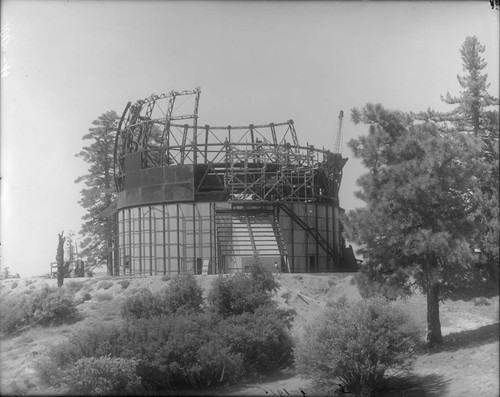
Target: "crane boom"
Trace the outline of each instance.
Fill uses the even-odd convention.
[[[334,153],[341,153],[342,149],[342,123],[344,114],[343,110],[340,110],[338,118],[339,119],[338,123],[338,127],[336,137],[334,149]]]

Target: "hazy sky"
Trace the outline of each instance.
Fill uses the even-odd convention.
[[[458,94],[460,89],[456,76],[462,73],[459,50],[467,35],[476,35],[485,46],[491,94],[498,96],[499,48],[499,12],[491,9],[488,1],[460,2],[285,2],[267,2],[81,1],[41,1],[3,0],[1,4],[2,51],[1,108],[1,220],[2,266],[26,276],[47,273],[55,257],[59,231],[79,231],[84,210],[78,204],[81,187],[73,181],[86,172],[87,165],[74,156],[85,145],[81,138],[98,116],[111,109],[121,114],[127,102],[165,92],[202,87],[198,124],[223,125],[263,124],[293,119],[300,143],[330,148],[334,145],[339,111],[345,110],[343,155],[348,157],[341,189],[341,206],[348,210],[364,205],[354,198],[355,181],[364,171],[345,145],[350,139],[366,132],[366,127],[352,125],[350,110],[370,102],[380,103],[389,108],[409,111],[450,109],[439,100],[442,93]]]

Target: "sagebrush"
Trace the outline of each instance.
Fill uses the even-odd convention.
[[[244,277],[253,286],[246,290],[253,295],[248,304],[238,304],[238,310],[220,311],[214,306],[204,305],[202,291],[193,275],[174,276],[166,288],[156,294],[145,288],[126,298],[122,309],[123,321],[119,323],[82,330],[66,341],[52,348],[40,361],[38,368],[39,376],[52,386],[61,387],[64,383],[59,373],[70,373],[81,364],[76,365],[79,360],[86,365],[93,362],[88,360],[105,357],[137,360],[135,375],[141,379],[141,391],[157,393],[167,390],[203,389],[221,384],[233,383],[245,376],[269,373],[291,365],[293,361],[293,343],[290,333],[293,312],[278,309],[270,300],[277,284],[266,279],[268,273],[256,272],[256,277],[251,274]],[[240,288],[241,274],[229,277],[238,281],[226,285],[224,290],[235,296],[240,296],[235,290]]]
[[[140,390],[141,384],[141,379],[136,373],[137,360],[133,359],[115,358],[107,356],[97,357],[81,358],[68,368],[62,372],[62,385],[70,394],[85,395],[107,395],[114,394],[123,395],[125,394],[130,395]]]
[[[37,325],[60,324],[75,320],[77,313],[76,302],[71,291],[65,288],[50,287],[44,283],[40,288],[34,289],[28,289],[21,295],[13,295],[1,300],[0,305],[0,315],[2,320],[0,323],[0,331],[3,333],[11,334],[22,328]]]
[[[178,311],[200,311],[203,303],[203,293],[202,289],[197,283],[193,274],[184,274],[182,275],[174,276],[167,287],[163,288],[160,292],[153,294],[148,288],[143,288],[139,290],[133,295],[128,296],[125,301],[122,308],[122,316],[128,319],[150,318],[157,316],[176,313]]]
[[[340,384],[350,392],[362,396],[368,396],[381,385],[385,372],[389,369],[400,371],[408,370],[411,366],[413,352],[421,339],[422,331],[401,308],[382,297],[377,297],[350,304],[344,298],[334,303],[313,323],[306,328],[305,334],[297,344],[295,351],[297,368],[300,373],[312,379],[318,387],[326,392],[332,392]]]
[[[216,311],[220,316],[227,317],[233,315],[238,315],[247,312],[253,312],[258,308],[265,305],[274,305],[275,303],[272,298],[274,294],[278,289],[278,285],[270,271],[266,268],[255,262],[251,267],[251,273],[236,273],[229,276],[225,275],[221,275],[215,279],[208,295],[208,303],[211,309]]]

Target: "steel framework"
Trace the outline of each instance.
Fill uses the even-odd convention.
[[[119,125],[115,148],[115,174],[118,190],[122,191],[125,172],[125,157],[132,153],[141,152],[141,169],[180,165],[205,165],[195,188],[197,193],[220,191],[225,192],[225,198],[230,200],[289,201],[299,201],[310,202],[337,199],[342,176],[342,170],[346,160],[339,154],[309,146],[299,146],[293,121],[260,125],[215,127],[208,125],[201,127],[197,124],[199,99],[201,91],[198,89],[151,96],[134,104],[128,103]],[[173,110],[177,97],[194,97],[194,111],[189,114],[174,115]],[[172,121],[191,119],[193,124],[176,124]],[[166,112],[161,107],[161,101],[166,101]],[[161,113],[154,118],[155,110]]]
[[[293,121],[247,126],[199,126],[198,121],[198,111],[201,89],[191,90],[151,96],[133,104],[129,102],[124,110],[117,132],[114,157],[116,186],[123,199],[118,203],[119,210],[135,206],[156,204],[177,201],[228,203],[233,207],[224,207],[225,213],[233,211],[233,218],[237,218],[240,210],[230,210],[242,205],[247,208],[246,213],[259,204],[274,212],[273,218],[285,217],[305,232],[305,239],[312,238],[327,258],[329,263],[340,263],[342,255],[338,194],[342,177],[342,170],[347,160],[339,153],[335,153],[309,145],[303,146],[299,144]],[[335,238],[329,238],[327,226],[324,232],[297,214],[297,205],[322,205],[331,208],[330,214],[335,213]],[[157,185],[163,180],[171,180],[169,187],[163,187],[164,193],[150,192],[138,198],[137,190],[148,181],[156,178]],[[219,223],[214,229],[219,235],[219,252],[230,245]],[[282,257],[286,256],[286,246],[279,242],[278,246]],[[276,242],[283,239],[280,231],[276,236]],[[176,189],[182,193],[172,196],[171,191]],[[225,218],[220,210],[217,220]],[[192,181],[185,174],[193,173]],[[251,223],[245,214],[250,229]],[[278,223],[273,221],[274,229]],[[181,120],[190,122],[182,124]]]

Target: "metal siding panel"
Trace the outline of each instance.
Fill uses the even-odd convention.
[[[125,193],[125,205],[128,206],[132,206],[137,205],[141,203],[141,190],[140,188],[137,188],[133,189],[128,189]]]
[[[131,153],[125,156],[125,162],[124,166],[125,170],[125,174],[126,174],[131,171],[138,170],[140,170],[141,166],[141,161],[142,157],[141,152],[134,152],[136,153]]]
[[[150,185],[155,185],[162,184],[164,181],[164,167],[158,167],[154,168],[146,169],[142,170],[141,181],[143,186]]]
[[[125,177],[125,186],[126,190],[134,189],[135,188],[140,187],[141,183],[141,172],[142,171],[138,170],[136,171],[128,172]]]
[[[194,189],[192,183],[188,183],[166,184],[163,186],[164,196],[166,202],[173,201],[190,201],[194,200]]]
[[[163,202],[165,198],[163,187],[163,185],[159,184],[161,185],[157,185],[143,186],[141,189],[142,193],[141,198],[141,202],[144,203],[156,203]]]

